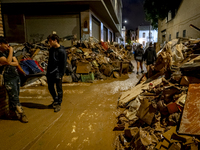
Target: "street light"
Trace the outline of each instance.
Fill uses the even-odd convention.
[[[126,23],[127,23],[127,20],[123,21]]]

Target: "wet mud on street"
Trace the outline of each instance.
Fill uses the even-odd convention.
[[[47,107],[52,101],[51,95],[50,95],[46,86],[31,87],[21,88],[20,95],[20,101],[29,120],[29,123],[25,124],[18,121],[0,119],[0,150],[22,150],[20,149],[28,150],[51,150],[58,149],[62,150],[66,149],[83,150],[110,150],[114,149],[114,141],[116,136],[113,130],[116,124],[116,118],[119,114],[119,110],[117,108],[117,102],[121,92],[132,88],[138,81],[142,74],[137,75],[134,73],[123,75],[120,79],[114,79],[102,81],[94,81],[94,83],[79,83],[63,84],[63,90],[64,94],[63,98],[63,102],[61,106],[61,111],[54,113],[53,109],[48,109]]]

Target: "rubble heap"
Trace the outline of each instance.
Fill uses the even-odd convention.
[[[97,43],[95,42],[84,42],[82,43],[74,42],[74,45],[70,47],[65,47],[68,58],[67,57],[66,75],[68,75],[63,77],[63,82],[76,82],[80,81],[85,82],[91,82],[95,79],[105,79],[114,77],[117,78],[121,76],[123,72],[124,73],[132,72],[133,66],[129,58],[130,57],[127,50],[123,47],[118,44],[114,45],[109,44],[106,42]],[[15,55],[20,63],[21,67],[21,72],[23,72],[22,77],[25,73],[26,80],[23,85],[30,84],[33,80],[30,81],[30,77],[35,79],[34,81],[38,79],[45,74],[47,68],[48,60],[48,45],[44,42],[37,44],[32,44],[28,43],[17,45],[13,45]],[[34,60],[40,70],[36,72],[34,68],[30,68],[30,72],[24,71],[24,63],[28,60]],[[61,40],[61,46],[65,42]],[[46,78],[44,78],[44,76],[42,80]]]
[[[200,78],[199,74],[200,68],[199,69],[200,53],[199,54],[200,46],[200,40],[192,40],[179,38],[171,41],[164,45],[164,46],[158,53],[158,57],[155,66],[151,66],[151,70],[147,73],[148,79],[144,81],[144,77],[135,87],[123,93],[119,98],[118,105],[122,111],[117,118],[117,124],[114,130],[118,135],[115,142],[115,149],[121,150],[126,149],[136,149],[134,150],[145,149],[149,150],[158,149],[167,149],[172,150],[193,149],[198,150],[200,141],[199,139],[200,131],[199,117],[200,111],[199,107],[200,103],[199,99],[200,93]]]

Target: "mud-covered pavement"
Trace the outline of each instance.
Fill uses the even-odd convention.
[[[54,113],[53,109],[48,109],[47,105],[51,103],[52,99],[48,91],[47,87],[41,87],[43,86],[35,87],[21,88],[20,99],[22,105],[29,120],[29,123],[25,124],[18,121],[8,120],[0,120],[0,149],[5,150],[19,150],[23,149],[40,150],[68,149],[81,150],[103,150],[101,149],[109,150],[114,149],[115,132],[112,131],[116,122],[116,118],[119,114],[117,107],[117,101],[122,91],[127,90],[134,86],[138,81],[142,74],[136,76],[135,72],[130,74],[117,80],[116,79],[101,81],[96,81],[93,83],[81,83],[63,84],[64,97],[60,112]]]

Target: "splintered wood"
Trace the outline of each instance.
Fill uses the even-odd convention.
[[[200,84],[190,84],[189,87],[186,101],[185,105],[181,122],[179,132],[180,133],[194,135],[200,135]]]

